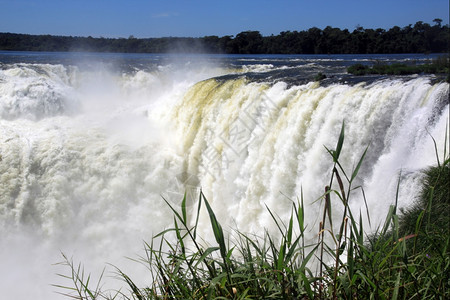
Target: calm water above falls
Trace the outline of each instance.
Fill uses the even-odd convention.
[[[369,149],[358,180],[365,190],[372,221],[376,225],[393,201],[398,177],[401,170],[400,206],[405,206],[413,201],[421,176],[419,170],[436,162],[434,148],[429,133],[436,138],[441,154],[449,112],[448,100],[449,84],[437,82],[433,76],[383,77],[354,78],[345,74],[345,68],[354,63],[398,62],[405,63],[421,63],[433,57],[424,55],[366,56],[284,56],[158,55],[0,52],[0,225],[0,265],[1,291],[13,299],[60,299],[49,284],[61,282],[54,273],[66,271],[50,265],[60,260],[60,250],[100,272],[106,261],[144,275],[123,257],[141,255],[142,243],[171,223],[171,215],[161,196],[177,205],[185,190],[193,200],[201,187],[224,226],[250,232],[274,228],[265,205],[284,218],[288,216],[291,203],[303,190],[311,237],[315,234],[320,201],[313,203],[321,194],[330,177],[331,159],[324,146],[334,148],[344,120],[346,135],[341,161],[349,173],[368,144]],[[363,201],[356,191],[351,204],[355,212],[360,211]],[[319,71],[330,77],[320,84],[311,81]],[[204,235],[209,231],[206,218],[202,222]]]

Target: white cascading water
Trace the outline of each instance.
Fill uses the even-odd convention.
[[[321,195],[331,176],[332,160],[324,147],[335,148],[341,126],[345,121],[345,140],[340,161],[349,174],[368,144],[368,151],[357,182],[364,187],[373,227],[381,221],[390,204],[394,202],[398,175],[402,174],[399,205],[406,206],[412,202],[420,186],[420,170],[437,162],[431,135],[438,141],[438,153],[442,154],[449,112],[448,99],[449,83],[431,83],[431,78],[386,79],[353,85],[338,83],[322,86],[316,82],[289,86],[284,82],[270,83],[253,82],[238,76],[227,79],[212,77],[232,72],[221,68],[190,66],[183,70],[138,71],[131,74],[117,74],[105,69],[85,71],[59,65],[22,64],[0,69],[0,266],[1,290],[9,299],[61,299],[50,284],[71,284],[55,275],[70,270],[51,265],[61,260],[60,250],[83,264],[96,275],[108,261],[144,281],[150,279],[144,269],[124,258],[141,255],[142,242],[171,224],[172,215],[161,196],[176,204],[186,189],[192,197],[201,187],[225,228],[237,228],[245,233],[274,228],[266,205],[283,219],[288,218],[292,203],[303,193],[310,237],[316,234],[321,201],[314,202]],[[353,211],[365,210],[361,194],[356,191],[350,200]],[[203,215],[200,225],[205,237],[209,231],[208,219]],[[341,208],[337,202],[335,212]]]
[[[399,171],[403,169],[403,173],[411,173],[436,162],[432,140],[427,131],[439,140],[444,140],[448,111],[448,106],[438,113],[443,117],[436,116],[436,110],[448,94],[448,83],[431,85],[426,77],[408,80],[381,80],[368,85],[363,83],[353,86],[338,84],[322,87],[315,83],[288,88],[283,82],[272,85],[249,83],[242,79],[219,82],[213,79],[198,84],[188,92],[184,100],[174,110],[180,136],[185,135],[182,153],[186,153],[186,171],[197,176],[205,194],[217,211],[225,212],[218,217],[226,224],[236,224],[239,229],[248,232],[274,227],[265,205],[286,220],[290,213],[291,202],[303,193],[305,200],[312,202],[320,197],[331,176],[332,160],[324,146],[334,149],[342,123],[345,122],[345,143],[340,161],[349,175],[368,144],[369,149],[360,173],[359,184],[363,184],[367,194],[372,220],[381,218],[395,199],[395,190]],[[414,188],[407,190],[399,202],[400,206],[408,205],[418,190]],[[317,219],[318,205],[307,208],[310,223]],[[351,201],[357,212],[362,207],[363,200],[359,196]]]

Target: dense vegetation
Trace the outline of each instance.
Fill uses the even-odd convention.
[[[63,263],[69,267],[70,275],[61,275],[73,282],[71,287],[58,286],[66,296],[78,299],[332,299],[449,299],[450,295],[450,239],[448,210],[450,206],[449,192],[450,168],[448,153],[444,153],[444,161],[426,171],[423,193],[412,208],[400,215],[396,204],[391,206],[383,226],[374,234],[367,236],[359,212],[353,212],[347,204],[358,189],[353,184],[367,150],[363,154],[355,168],[349,174],[340,166],[339,159],[344,140],[344,125],[335,149],[327,149],[332,158],[332,164],[330,184],[321,198],[324,207],[317,236],[314,242],[308,244],[304,234],[309,225],[304,222],[305,211],[302,199],[293,203],[290,219],[285,223],[269,210],[279,231],[279,238],[267,233],[263,236],[248,235],[238,231],[227,242],[224,232],[208,202],[201,193],[197,209],[191,220],[187,213],[185,198],[181,205],[181,210],[177,210],[168,204],[174,212],[174,226],[156,235],[150,244],[146,244],[146,256],[141,260],[149,269],[154,280],[145,287],[138,287],[128,275],[117,269],[117,274],[128,285],[128,290],[112,291],[102,291],[101,284],[93,285],[90,276],[85,274],[82,267],[66,257]],[[217,245],[203,246],[204,242],[197,234],[198,215],[203,204],[206,208]],[[331,225],[331,200],[342,204],[343,216],[337,227]],[[336,182],[337,189],[329,189]],[[315,270],[310,268],[316,264]],[[380,193],[384,192],[381,186]]]
[[[442,20],[434,19],[435,25],[431,25],[420,21],[402,28],[395,26],[388,30],[382,29],[365,29],[359,26],[351,32],[347,29],[342,30],[328,26],[322,30],[316,27],[311,28],[305,31],[284,31],[278,35],[262,36],[259,31],[245,31],[234,36],[207,36],[199,38],[189,38],[171,37],[138,39],[132,36],[128,38],[104,38],[61,36],[16,34],[12,33],[0,33],[0,50],[35,51],[82,51],[105,52],[140,53],[188,52],[203,53],[252,54],[366,54],[383,53],[387,54],[398,53],[440,53],[449,51],[450,25],[441,26]]]
[[[354,75],[366,75],[370,74],[393,75],[404,75],[425,73],[426,74],[443,74],[447,75],[446,80],[448,82],[450,82],[450,56],[441,56],[434,59],[429,63],[421,64],[402,64],[398,63],[394,64],[384,64],[378,63],[371,65],[366,65],[359,63],[351,66],[347,68],[347,72]]]

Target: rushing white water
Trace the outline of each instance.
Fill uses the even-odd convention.
[[[139,69],[132,72],[115,72],[103,66],[86,70],[54,64],[14,64],[0,69],[0,265],[1,291],[11,299],[59,299],[50,284],[62,283],[55,273],[69,271],[51,265],[61,260],[60,250],[84,262],[88,269],[100,271],[105,262],[109,262],[135,274],[146,274],[124,258],[140,254],[142,242],[171,223],[172,217],[161,196],[176,204],[186,188],[192,197],[201,187],[224,226],[251,232],[274,227],[265,204],[283,219],[290,214],[291,203],[303,192],[311,237],[316,233],[321,201],[313,203],[322,193],[331,176],[332,159],[324,147],[334,148],[342,125],[345,121],[345,141],[340,161],[349,174],[368,144],[369,148],[357,182],[364,187],[372,220],[375,225],[393,201],[400,169],[403,175],[399,206],[407,206],[416,195],[420,181],[420,169],[436,162],[434,147],[429,134],[435,137],[441,154],[449,111],[447,83],[432,83],[430,77],[383,79],[351,85],[338,82],[322,86],[317,83],[287,85],[283,82],[256,82],[237,76],[213,78],[233,71],[208,65],[184,66],[181,70],[168,65],[152,70]],[[360,194],[356,193],[351,199],[352,208],[357,212],[364,207]],[[275,69],[273,65],[254,65],[244,70],[255,72]],[[203,217],[201,224],[203,233],[209,232],[208,221]]]
[[[300,195],[302,188],[305,198],[312,202],[321,195],[331,176],[332,160],[324,146],[331,149],[335,146],[342,122],[345,121],[345,144],[340,161],[350,174],[368,144],[369,150],[362,168],[360,182],[365,187],[372,218],[376,219],[384,214],[395,197],[395,187],[399,171],[410,173],[436,162],[433,145],[427,130],[443,142],[448,106],[442,110],[442,101],[448,101],[448,83],[431,85],[426,77],[408,80],[381,80],[368,85],[363,83],[353,86],[338,84],[322,87],[315,83],[288,88],[283,82],[272,85],[249,83],[242,79],[223,82],[209,80],[196,85],[174,111],[180,134],[185,136],[182,152],[186,154],[186,169],[188,173],[197,175],[207,197],[218,211],[226,211],[221,220],[227,224],[236,223],[238,228],[245,231],[255,231],[263,227],[273,227],[272,221],[266,209],[265,204],[285,219],[290,215],[290,200]],[[417,191],[414,187],[404,192],[399,204],[407,206]],[[307,207],[311,223],[317,218],[318,207]],[[353,200],[354,208],[359,210],[363,201],[358,197]]]

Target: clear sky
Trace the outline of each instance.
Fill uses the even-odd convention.
[[[402,27],[421,21],[431,24],[436,17],[442,19],[444,24],[449,24],[449,0],[269,0],[167,0],[163,1],[145,0],[0,0],[0,32],[20,33],[104,37],[126,37],[133,35],[138,38],[171,36],[184,37],[200,37],[208,35],[234,35],[245,30],[258,30],[265,36],[272,34],[276,35],[283,31],[306,30],[314,26],[322,29],[329,26],[352,30],[359,25],[365,28],[389,28],[396,25]]]

